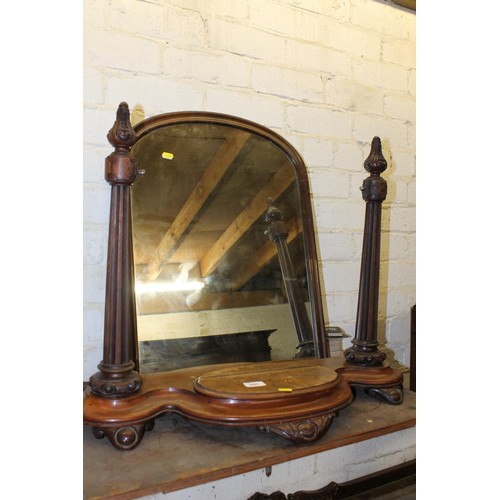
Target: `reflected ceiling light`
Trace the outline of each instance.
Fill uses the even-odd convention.
[[[135,289],[137,293],[143,294],[145,293],[168,292],[191,291],[200,290],[204,287],[204,283],[199,281],[180,281],[178,282],[156,281],[154,282],[140,283],[136,283]]]

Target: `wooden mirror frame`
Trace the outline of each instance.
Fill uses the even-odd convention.
[[[351,349],[346,351],[346,359],[330,358],[326,341],[309,186],[305,164],[297,151],[282,137],[261,125],[228,115],[204,112],[178,112],[154,116],[132,127],[127,103],[123,102],[118,107],[115,123],[106,137],[116,150],[105,159],[105,178],[111,186],[111,195],[106,286],[103,357],[84,394],[84,424],[91,426],[97,439],[105,437],[119,450],[133,450],[141,441],[145,432],[152,429],[156,418],[172,411],[195,421],[211,424],[233,426],[254,426],[261,430],[274,433],[298,443],[314,441],[324,435],[338,411],[353,401],[353,388],[360,387],[389,403],[396,404],[402,402],[402,374],[388,366],[378,348],[376,327],[378,296],[378,269],[380,257],[380,207],[387,191],[380,173],[384,170],[379,140],[372,148],[369,165],[370,179],[365,181],[363,197],[367,203],[363,257],[356,335]],[[193,122],[215,123],[240,128],[267,139],[280,148],[290,160],[297,175],[301,204],[306,263],[309,286],[315,357],[255,363],[231,363],[180,369],[161,373],[141,374],[137,368],[139,364],[132,231],[130,189],[140,172],[131,150],[135,143],[146,134],[162,126]],[[265,389],[241,390],[241,381],[264,377],[270,381]]]
[[[148,134],[166,126],[170,127],[175,125],[202,124],[219,125],[241,130],[261,138],[270,142],[286,156],[294,170],[296,177],[300,201],[306,266],[311,307],[312,339],[316,356],[322,358],[327,357],[329,353],[327,345],[319,281],[318,261],[316,249],[309,184],[306,167],[303,160],[297,150],[281,136],[269,129],[257,123],[234,116],[219,113],[192,111],[194,112],[175,112],[157,115],[144,120],[133,127],[136,137],[135,143]],[[134,360],[137,367],[139,360]]]

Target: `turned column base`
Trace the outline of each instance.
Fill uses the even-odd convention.
[[[359,341],[355,338],[352,342],[352,347],[348,348],[344,351],[344,357],[348,363],[364,366],[381,366],[386,358],[386,354],[378,349],[378,341],[369,342],[367,341]]]
[[[306,342],[302,342],[297,345],[297,352],[294,357],[295,358],[301,358],[314,357],[315,355],[315,349],[314,342],[312,341],[304,341]]]
[[[133,370],[135,366],[133,362],[123,365],[115,366],[106,364],[101,362],[98,366],[100,371],[95,374],[90,378],[89,383],[93,393],[102,397],[120,397],[127,396],[136,392],[141,388],[142,382],[141,376],[137,371]]]

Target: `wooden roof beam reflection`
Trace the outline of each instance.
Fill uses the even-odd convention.
[[[269,239],[261,248],[256,251],[242,268],[242,272],[234,276],[231,282],[231,290],[237,290],[247,283],[277,255],[277,246]],[[287,224],[288,233],[287,242],[289,245],[302,231],[301,223],[299,219],[296,217]]]
[[[262,291],[222,292],[216,293],[203,293],[199,298],[191,304],[187,304],[184,296],[180,293],[173,299],[172,294],[164,293],[159,293],[149,296],[146,295],[140,298],[138,305],[139,315],[176,313],[192,311],[217,310],[254,306],[260,306],[270,304],[280,304],[286,301],[280,290],[264,290]]]
[[[250,133],[239,130],[234,130],[229,133],[226,139],[212,159],[209,165],[172,223],[148,261],[144,277],[149,280],[155,280],[172,255],[176,244],[180,239],[209,196],[233,162],[250,136]]]
[[[257,194],[245,208],[236,218],[203,257],[200,262],[200,269],[202,278],[208,276],[217,266],[224,256],[238,241],[245,233],[266,210],[268,198],[276,199],[295,181],[295,173],[293,168],[288,159],[278,170],[264,187]]]

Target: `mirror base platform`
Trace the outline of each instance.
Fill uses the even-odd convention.
[[[366,392],[391,404],[402,403],[402,374],[385,364],[379,367],[361,368],[342,361],[338,358],[308,358],[299,360],[250,363],[232,363],[189,368],[160,373],[142,374],[142,385],[138,392],[125,397],[107,398],[92,393],[91,387],[86,389],[84,396],[84,423],[92,427],[94,436],[99,439],[107,437],[113,446],[120,450],[131,450],[140,444],[146,432],[153,429],[155,419],[169,413],[176,413],[194,421],[207,424],[237,427],[251,427],[280,436],[297,444],[312,442],[318,440],[327,432],[339,410],[349,405],[353,400],[355,387],[364,388]]]

